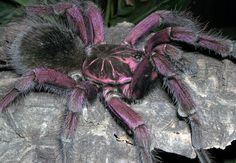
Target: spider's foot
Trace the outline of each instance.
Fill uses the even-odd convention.
[[[60,156],[61,156],[60,158],[62,162],[63,163],[67,163],[72,161],[73,159],[73,155],[72,150],[73,152],[72,148],[73,150],[73,139],[67,138],[62,136],[60,139]]]
[[[231,59],[236,60],[236,43],[232,43],[230,54],[229,53],[230,58],[233,58]]]
[[[141,125],[135,129],[134,132],[134,138],[135,144],[138,148],[139,156],[142,163],[152,163],[153,161],[152,155],[150,150],[150,146],[151,142],[149,134],[147,129],[145,125]]]
[[[201,149],[202,147],[202,140],[201,142],[202,137],[202,133],[200,129],[200,126],[197,126],[199,125],[192,122],[190,122],[191,132],[192,136],[191,134],[192,140],[192,144],[195,149]]]
[[[202,140],[202,134],[201,125],[197,114],[195,113],[188,117],[191,130],[192,142],[192,144],[194,148],[198,158],[200,162],[201,163],[212,163],[211,158],[207,151],[208,150],[203,149]]]
[[[200,163],[212,163],[212,161],[207,151],[203,149],[199,149],[195,150],[196,153]]]

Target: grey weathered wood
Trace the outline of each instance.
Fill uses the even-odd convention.
[[[8,108],[16,122],[23,131],[23,135],[19,136],[15,132],[9,125],[5,114],[0,114],[0,162],[28,162],[60,162],[58,141],[61,118],[65,107],[66,98],[46,93],[31,93],[23,99]],[[223,149],[233,141],[236,137],[236,74],[236,65],[228,60],[221,61],[208,57],[195,53],[197,54],[186,54],[190,61],[193,57],[195,62],[198,66],[198,71],[196,76],[182,76],[183,80],[188,86],[196,104],[202,123],[203,142],[204,148],[212,148],[214,147]],[[111,162],[137,162],[134,146],[123,142],[119,142],[115,139],[114,134],[121,136],[125,135],[123,129],[119,127],[99,101],[97,100],[81,113],[74,144],[74,148],[70,150],[74,156],[74,162],[94,162],[98,163]],[[170,97],[162,90],[160,85],[157,85],[155,90],[151,91],[147,97],[132,106],[145,120],[150,130],[152,137],[152,147],[160,148],[165,151],[175,153],[192,158],[196,156],[191,144],[190,132],[187,124],[176,117],[176,108],[171,102]],[[107,42],[118,43],[130,29],[131,25],[127,23],[123,23],[107,30]],[[19,29],[25,27],[20,25],[9,28],[1,28],[0,33],[1,39],[0,56],[4,58],[5,54],[3,50],[3,44],[6,48],[7,43],[4,40],[11,42]],[[18,77],[12,70],[8,72],[0,72],[0,98],[11,87]]]

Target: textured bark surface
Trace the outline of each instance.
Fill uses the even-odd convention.
[[[31,93],[7,108],[22,132],[19,136],[10,126],[6,114],[0,114],[0,162],[8,163],[13,162],[27,163],[34,162],[42,163],[47,162],[60,162],[60,147],[58,141],[61,124],[61,118],[64,112],[66,100],[64,97],[54,95],[47,93]],[[195,53],[196,54],[186,54],[186,57],[193,61],[198,67],[197,72],[195,76],[181,76],[189,88],[197,107],[202,123],[202,137],[204,148],[224,148],[236,139],[236,82],[236,65],[228,60],[220,61],[216,59]],[[107,162],[111,163],[116,162],[137,162],[136,151],[134,146],[124,141],[117,141],[114,134],[120,137],[126,135],[124,131],[114,120],[98,100],[84,110],[80,116],[79,122],[73,148],[71,152],[74,158],[74,162],[91,162],[102,163]],[[169,97],[161,87],[159,83],[143,100],[132,106],[143,118],[146,122],[152,135],[152,148],[156,147],[168,152],[171,152],[192,158],[196,156],[191,144],[190,132],[187,124],[176,117],[176,108],[171,101]],[[13,27],[0,29],[0,57],[4,59],[6,55],[2,47],[10,44],[18,30],[25,27],[20,25]],[[130,29],[131,25],[124,23],[112,28],[107,29],[107,42],[112,43],[118,43]],[[14,71],[4,71],[0,73],[0,97],[2,97],[18,78]]]

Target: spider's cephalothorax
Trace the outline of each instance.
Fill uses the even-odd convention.
[[[118,45],[102,44],[104,45],[99,45],[93,48],[92,48],[91,52],[88,57],[85,61],[83,65],[83,71],[87,77],[96,82],[103,84],[123,84],[131,82],[133,74],[137,66],[140,62],[141,60],[144,56],[142,53],[137,50],[128,47],[124,45]]]
[[[200,136],[200,127],[201,123],[195,110],[195,105],[187,89],[184,84],[177,76],[175,72],[176,66],[181,69],[183,51],[170,44],[180,42],[193,46],[208,49],[218,56],[235,58],[234,54],[236,51],[232,41],[221,39],[203,34],[198,31],[198,27],[189,19],[170,11],[157,11],[148,16],[134,27],[124,39],[120,45],[109,44],[105,44],[103,20],[100,11],[92,2],[86,1],[82,1],[75,4],[67,2],[50,5],[29,6],[26,11],[30,16],[34,15],[33,21],[30,19],[30,26],[16,38],[10,49],[10,56],[12,60],[12,65],[18,74],[23,76],[15,85],[0,101],[0,112],[13,102],[19,96],[33,90],[48,90],[53,93],[62,93],[64,89],[68,96],[67,109],[65,119],[65,123],[61,133],[61,143],[66,139],[73,139],[77,124],[78,114],[86,104],[99,95],[106,107],[132,134],[134,139],[134,143],[138,149],[141,162],[149,163],[153,161],[150,150],[150,146],[151,142],[148,129],[140,115],[131,109],[123,100],[131,102],[136,99],[142,98],[144,93],[147,93],[148,87],[156,81],[157,77],[161,77],[165,86],[175,101],[177,105],[184,113],[190,125],[192,133],[192,143],[201,162],[210,162],[210,160],[202,148]],[[145,43],[144,50],[135,48],[136,43],[156,26],[162,25],[170,26],[152,35]],[[51,15],[52,17],[47,16],[46,19],[37,17],[36,15],[40,16],[45,15]],[[58,16],[63,16],[57,19]]]

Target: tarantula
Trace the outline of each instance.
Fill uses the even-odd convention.
[[[62,94],[68,96],[67,108],[64,122],[65,124],[61,132],[61,143],[67,139],[73,139],[77,125],[78,115],[87,103],[99,96],[101,100],[114,117],[123,125],[130,135],[132,135],[140,157],[140,161],[147,163],[153,162],[153,160],[150,148],[151,141],[148,128],[139,114],[134,111],[127,103],[131,103],[138,99],[142,98],[145,93],[147,93],[151,85],[160,77],[167,90],[172,96],[178,108],[183,110],[185,114],[184,116],[189,122],[192,134],[192,144],[201,162],[210,162],[210,160],[202,148],[200,136],[200,129],[201,123],[195,108],[194,102],[184,83],[180,80],[176,74],[176,65],[181,65],[181,60],[183,51],[170,43],[182,43],[199,48],[207,49],[223,57],[232,57],[236,51],[232,41],[220,39],[199,32],[198,26],[190,19],[171,11],[156,11],[148,16],[134,27],[119,45],[105,43],[103,21],[101,12],[96,5],[89,1],[77,1],[73,2],[63,2],[51,5],[42,5],[30,6],[26,8],[30,25],[24,32],[20,33],[13,43],[9,52],[11,58],[12,66],[18,74],[22,75],[21,79],[17,81],[15,85],[0,101],[0,112],[14,102],[19,96],[35,90],[40,91],[47,91],[58,94]],[[148,38],[143,49],[136,48],[136,43],[155,27],[161,25],[168,26]]]

